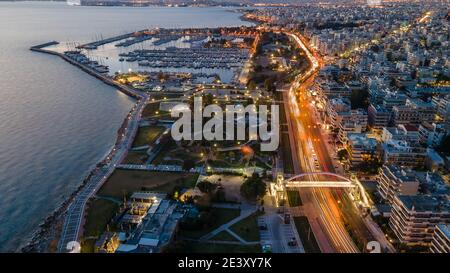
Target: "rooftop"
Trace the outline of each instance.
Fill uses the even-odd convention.
[[[377,140],[374,138],[368,137],[367,134],[361,133],[349,133],[347,136],[347,137],[349,141],[350,145],[355,146],[359,146],[370,147],[375,148],[377,144]]]
[[[443,232],[441,233],[444,233],[447,238],[450,238],[450,225],[439,224],[438,226],[437,224],[437,228]]]
[[[391,173],[395,175],[395,177],[399,179],[403,182],[417,182],[416,178],[416,174],[415,172],[408,169],[405,169],[400,167],[396,165],[386,165],[388,166],[383,166],[383,169],[388,169]]]
[[[417,212],[445,212],[450,213],[450,204],[448,200],[445,196],[419,195],[411,196],[403,195],[399,195],[398,198],[408,210],[413,210]]]

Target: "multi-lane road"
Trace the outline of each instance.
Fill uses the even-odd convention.
[[[308,70],[297,78],[290,88],[284,95],[284,99],[286,106],[290,138],[295,144],[292,149],[294,165],[294,169],[296,173],[312,172],[324,171],[329,172],[335,172],[333,161],[330,157],[326,143],[322,136],[321,129],[315,119],[314,110],[311,104],[311,98],[307,96],[306,88],[313,82],[315,74],[319,67],[319,62],[304,44],[300,37],[296,34],[292,33],[287,33],[305,53],[311,64]],[[299,190],[300,195],[304,204],[302,212],[307,216],[322,252],[341,252],[350,253],[359,251],[346,229],[340,212],[338,203],[333,196],[331,190],[324,188],[314,188],[312,189],[303,189]],[[320,180],[321,178],[313,175],[310,180]]]

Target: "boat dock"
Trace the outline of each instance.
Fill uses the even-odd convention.
[[[42,44],[31,47],[31,50],[36,49],[40,49],[50,46],[57,45],[60,43],[56,41],[52,41]]]
[[[142,31],[138,31],[125,34],[109,38],[104,39],[97,41],[85,44],[78,46],[78,48],[91,49],[96,49],[100,46],[110,43],[126,39],[133,37],[142,35],[146,30],[140,30]]]
[[[65,54],[64,54],[46,49],[44,45],[51,45],[58,44],[58,42],[55,41],[47,43],[31,47],[30,50],[38,52],[43,53],[59,56],[66,61],[78,67],[89,74],[99,79],[105,83],[116,88],[120,91],[127,95],[137,99],[142,99],[143,96],[136,90],[128,86],[115,81],[108,76],[98,71],[93,68],[79,62]]]

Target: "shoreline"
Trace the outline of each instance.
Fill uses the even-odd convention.
[[[77,196],[85,187],[91,178],[95,176],[102,166],[106,164],[107,160],[113,156],[117,145],[121,142],[123,133],[129,122],[128,117],[132,114],[134,106],[124,118],[121,125],[117,131],[115,141],[109,150],[109,152],[97,163],[88,170],[88,174],[83,178],[80,184],[62,203],[41,222],[36,230],[28,241],[23,244],[18,246],[19,247],[12,252],[22,252],[26,253],[39,252],[57,252],[57,248],[62,230],[66,214],[69,207]],[[101,80],[106,84],[110,85],[126,95],[136,99],[136,106],[141,98],[139,95],[133,93],[129,88],[117,83],[103,75],[101,75],[68,58],[63,54],[48,50],[42,49],[47,46],[58,42],[53,41],[51,42],[31,47],[30,50],[42,53],[58,56],[64,60],[74,65],[91,75]],[[52,244],[56,242],[55,250],[53,249]]]
[[[117,130],[115,143],[112,146],[107,154],[96,164],[89,169],[87,174],[77,188],[52,212],[47,216],[33,233],[31,238],[14,250],[16,252],[58,252],[58,248],[63,230],[65,220],[70,206],[83,189],[89,184],[90,179],[96,175],[100,168],[108,158],[112,158],[115,152],[117,145],[121,142],[123,132],[128,125],[130,121],[128,117],[132,115],[134,109],[138,109],[139,101],[145,97],[135,93],[136,91],[129,87],[116,82],[107,76],[101,74],[69,58],[62,53],[44,49],[47,46],[60,43],[56,41],[50,41],[50,42],[30,47],[31,51],[48,54],[60,57],[67,62],[79,68],[92,76],[96,77],[106,84],[116,88],[120,92],[135,99],[136,103],[125,117],[119,129]],[[260,22],[248,20],[243,14],[238,18],[243,22],[249,22],[257,25]],[[240,12],[238,9],[233,12]]]
[[[29,252],[57,252],[57,249],[50,249],[53,241],[57,239],[58,244],[62,229],[57,229],[59,224],[63,225],[68,207],[69,207],[76,197],[87,184],[90,179],[98,172],[100,167],[105,164],[104,162],[114,153],[114,149],[120,141],[122,132],[128,125],[128,114],[124,119],[116,134],[116,139],[109,151],[95,166],[91,167],[89,173],[84,178],[79,186],[52,212],[42,222],[34,233],[31,239],[23,245],[19,246],[16,251],[28,253]]]

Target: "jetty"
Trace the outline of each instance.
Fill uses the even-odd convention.
[[[116,81],[107,75],[103,74],[103,72],[95,70],[94,68],[87,65],[79,62],[75,59],[71,58],[71,54],[66,54],[46,49],[44,48],[50,45],[55,45],[60,43],[56,41],[46,43],[31,47],[30,50],[37,52],[58,56],[69,63],[73,65],[78,67],[87,73],[99,79],[106,84],[107,84],[116,88],[120,91],[127,95],[139,100],[143,98],[143,96],[140,92],[129,86],[120,83]]]

